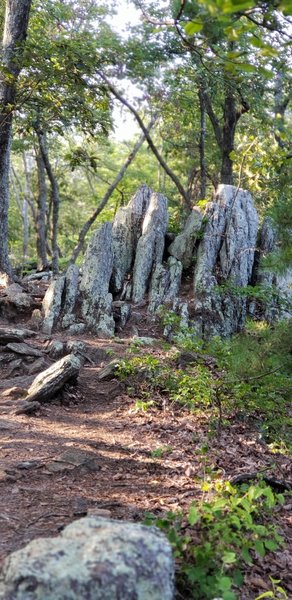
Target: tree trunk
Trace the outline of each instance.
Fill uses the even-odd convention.
[[[23,43],[25,39],[28,25],[29,15],[31,0],[7,0],[4,27],[2,51],[2,61],[5,71],[0,72],[0,183],[0,272],[6,273],[8,276],[12,276],[12,270],[9,259],[8,252],[8,219],[9,197],[9,176],[10,154],[12,134],[12,116],[14,108],[16,95],[16,82],[21,69],[19,45]]]
[[[207,171],[206,167],[205,150],[206,126],[206,110],[203,92],[199,88],[199,94],[198,92],[199,97],[200,113],[200,137],[199,142],[200,164],[200,199],[205,199],[206,195]]]
[[[221,150],[222,152],[221,175],[221,183],[233,185],[233,161],[229,154],[234,150],[234,142],[237,119],[237,115],[235,99],[232,91],[227,90],[224,105],[224,119],[222,131],[222,146]]]
[[[286,146],[282,138],[282,135],[284,131],[284,124],[285,112],[289,102],[291,98],[291,92],[284,96],[283,89],[283,84],[284,76],[281,71],[276,74],[275,81],[274,99],[275,101],[274,109],[275,115],[275,138],[280,148],[282,149]]]
[[[51,165],[47,148],[45,141],[45,137],[43,132],[38,128],[36,128],[36,131],[39,143],[39,147],[48,178],[50,182],[51,187],[52,209],[52,268],[54,274],[59,272],[58,262],[59,256],[59,250],[57,240],[58,235],[59,213],[60,201],[58,184]]]
[[[36,224],[36,241],[38,260],[38,270],[47,270],[49,266],[47,255],[47,221],[46,223],[47,215],[47,189],[45,171],[45,167],[41,152],[37,152],[36,157],[38,181],[37,211]]]

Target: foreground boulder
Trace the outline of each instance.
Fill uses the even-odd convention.
[[[34,540],[24,548],[7,557],[0,575],[0,600],[161,600],[173,600],[173,588],[174,570],[170,544],[162,533],[155,528],[134,524],[108,520],[96,517],[89,517],[78,520],[66,527],[59,537]]]
[[[37,401],[44,402],[54,397],[59,390],[61,390],[68,381],[76,379],[81,367],[81,362],[74,354],[70,354],[55,363],[49,368],[39,374],[34,380],[28,390],[28,394],[26,398],[27,401]]]

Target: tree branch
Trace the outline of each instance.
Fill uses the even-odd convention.
[[[222,129],[220,125],[219,121],[213,109],[211,101],[209,96],[207,92],[203,89],[201,89],[202,94],[204,101],[205,107],[210,120],[212,124],[217,143],[219,147],[222,147],[223,141]]]
[[[160,154],[151,137],[148,130],[145,126],[140,116],[133,106],[127,101],[108,79],[104,74],[99,71],[98,70],[98,74],[101,78],[107,85],[112,94],[125,106],[130,110],[134,116],[140,127],[147,141],[150,148],[158,161],[167,174],[173,182],[181,195],[184,201],[186,208],[190,211],[190,200],[187,192],[177,177],[170,168]]]
[[[143,133],[140,137],[125,161],[115,179],[112,183],[108,188],[102,200],[95,210],[91,216],[84,224],[80,232],[77,243],[72,254],[69,264],[75,263],[77,258],[82,250],[84,245],[85,238],[91,226],[106,205],[110,198],[112,194],[117,187],[129,166],[133,161],[140,148],[146,139],[146,135]],[[145,128],[148,133],[153,126],[156,120],[156,115],[150,122],[147,128]]]

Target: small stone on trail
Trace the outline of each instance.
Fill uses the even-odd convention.
[[[18,398],[22,396],[26,396],[27,394],[28,393],[26,389],[20,387],[14,386],[16,387],[9,388],[2,392],[2,396],[6,398],[7,397],[12,397],[12,398],[16,397]]]

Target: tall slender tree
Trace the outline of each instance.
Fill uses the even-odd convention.
[[[31,4],[31,0],[6,0],[6,6],[2,46],[1,51],[2,57],[0,71],[0,272],[12,277],[12,270],[9,259],[8,250],[8,218],[9,196],[9,174],[10,154],[12,134],[12,122],[16,96],[16,89],[17,81],[21,68],[21,60],[23,52],[23,45],[26,37]]]

